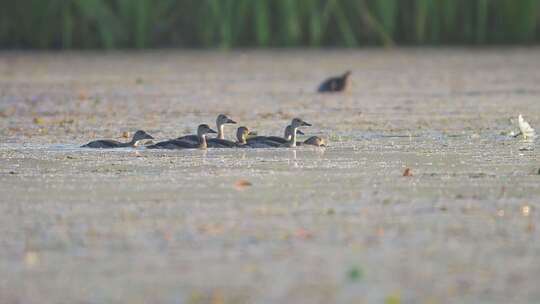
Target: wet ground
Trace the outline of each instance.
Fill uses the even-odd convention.
[[[434,49],[339,51],[155,52],[133,53],[0,53],[0,303],[497,303],[535,303],[539,301],[540,259],[539,225],[540,187],[538,144],[505,135],[517,127],[517,115],[521,112],[534,128],[540,126],[540,48],[495,50]],[[215,116],[223,112],[261,134],[280,134],[289,120],[297,115],[314,125],[303,132],[327,138],[329,148],[263,149],[213,149],[206,151],[153,151],[140,149],[97,150],[77,148],[82,144],[101,137],[127,141],[123,133],[143,129],[162,140],[193,132],[199,122],[214,124]],[[321,79],[348,69],[353,70],[353,89],[348,94],[324,95],[313,93]],[[228,127],[227,136],[232,139],[234,127]],[[413,176],[402,175],[408,167]]]

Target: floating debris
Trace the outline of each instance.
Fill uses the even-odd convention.
[[[303,228],[298,228],[300,229],[296,230],[295,235],[297,238],[304,239],[309,239],[313,238],[313,234],[309,231]]]
[[[252,183],[246,180],[242,179],[239,180],[234,183],[234,188],[239,191],[243,191],[244,190],[248,187],[252,186]]]
[[[398,295],[391,295],[385,298],[385,304],[400,304],[401,302],[401,297]]]
[[[126,131],[124,131],[123,133],[122,131],[121,137],[124,138],[130,138],[131,136],[130,137],[130,132]]]
[[[45,123],[45,119],[41,117],[34,117],[33,122],[34,124],[39,125],[44,125]]]
[[[529,205],[525,205],[521,207],[521,211],[523,216],[529,216],[531,211],[531,209]]]
[[[406,177],[411,177],[413,176],[412,171],[410,168],[406,168],[404,171],[403,176]]]
[[[517,136],[521,134],[523,137],[523,139],[531,139],[535,137],[535,131],[530,125],[527,121],[524,120],[521,114],[519,114],[518,119],[518,125],[520,130],[520,134],[516,135]]]
[[[354,266],[356,267],[352,267],[348,272],[347,276],[349,280],[354,282],[359,280],[362,278],[363,274],[362,270],[358,267]]]
[[[24,260],[25,266],[32,267],[36,266],[39,262],[39,256],[37,252],[33,251],[28,251],[25,253]]]

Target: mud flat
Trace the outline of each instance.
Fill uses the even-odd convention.
[[[533,303],[540,300],[540,220],[540,162],[537,142],[526,142],[505,135],[516,128],[519,112],[535,127],[540,128],[540,48],[495,50],[425,49],[342,51],[253,51],[222,53],[161,51],[137,53],[0,53],[0,303],[480,303]],[[216,114],[223,112],[262,134],[280,134],[287,121],[296,115],[315,125],[304,132],[328,138],[329,148],[265,149],[219,149],[204,151],[153,151],[141,149],[97,150],[77,148],[96,137],[124,140],[121,133],[144,129],[160,140],[193,132],[199,122],[213,124]],[[353,71],[353,88],[348,94],[322,95],[313,93],[321,79],[348,69]],[[406,168],[410,168],[413,176],[402,176]]]

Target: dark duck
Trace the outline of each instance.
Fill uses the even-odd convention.
[[[326,79],[318,88],[318,92],[322,93],[329,92],[341,92],[346,91],[349,89],[350,85],[350,79],[351,71],[346,71],[343,75]]]
[[[212,133],[218,133],[213,130],[206,124],[202,124],[198,126],[197,133],[197,138],[198,138],[197,142],[187,140],[180,139],[176,139],[164,141],[147,147],[149,149],[205,149],[208,147],[206,135]]]
[[[140,141],[145,140],[149,140],[154,139],[152,136],[141,130],[138,130],[133,136],[132,141],[124,143],[118,141],[112,140],[98,140],[90,142],[80,147],[89,148],[117,148],[130,147],[134,147],[138,146]]]
[[[210,148],[228,148],[235,147],[236,143],[231,141],[225,140],[224,131],[224,126],[227,124],[236,124],[236,121],[232,120],[228,116],[224,114],[217,115],[216,124],[217,130],[218,130],[216,138],[207,138],[207,146]],[[197,143],[199,140],[198,135],[188,135],[177,138],[177,140],[188,141],[186,142]]]

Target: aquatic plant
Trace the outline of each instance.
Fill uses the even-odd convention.
[[[481,44],[534,43],[540,41],[540,1],[534,0],[308,0],[301,1],[289,0],[159,0],[22,0],[18,1],[0,1],[0,48],[109,48],[130,47],[139,48],[168,46],[213,47],[226,48],[252,46],[336,46],[353,47],[367,45],[422,44]]]

